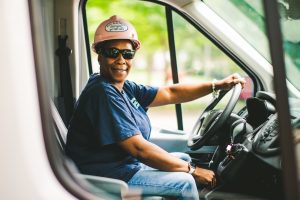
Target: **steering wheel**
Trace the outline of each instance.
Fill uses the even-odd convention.
[[[232,112],[237,102],[240,95],[242,89],[241,84],[236,84],[232,89],[232,94],[226,105],[224,110],[213,110],[218,103],[225,95],[229,90],[222,90],[217,98],[213,99],[213,100],[205,109],[196,122],[188,138],[187,146],[192,150],[196,150],[200,148],[210,139],[215,136],[219,128],[221,128]]]

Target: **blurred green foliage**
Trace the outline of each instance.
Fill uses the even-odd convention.
[[[93,42],[94,33],[100,23],[113,15],[117,15],[131,22],[136,29],[141,43],[141,48],[138,52],[134,60],[135,69],[131,71],[129,79],[139,83],[159,86],[172,83],[170,72],[171,71],[170,62],[165,7],[161,5],[145,1],[129,0],[88,0],[86,7],[87,15],[89,38],[91,45]],[[181,16],[175,12],[172,12],[177,62],[180,81],[197,82],[207,80],[220,79],[234,72],[239,72],[244,75],[238,66],[219,49],[193,26],[189,23]],[[184,120],[185,127],[188,127],[188,123],[196,121],[197,116],[207,105],[209,100],[207,97],[205,101],[203,99],[183,104]],[[151,109],[150,115],[155,115],[152,120],[156,124],[164,122],[163,118],[175,117],[175,112],[173,104],[168,106],[162,107],[155,109]],[[239,109],[244,105],[244,102],[238,105]],[[174,118],[173,126],[176,127],[176,119]],[[166,124],[162,124],[162,128]]]
[[[156,39],[159,38],[165,39],[166,36],[161,37],[161,33],[165,34],[167,33],[165,21],[165,12],[164,7],[156,5],[152,3],[132,0],[101,0],[103,1],[95,0],[89,0],[86,7],[89,12],[87,12],[87,15],[89,27],[89,35],[90,41],[93,41],[94,33],[99,24],[113,15],[118,15],[132,23],[136,29],[138,33],[139,39],[142,43],[143,46],[151,46],[152,48],[147,49],[147,52],[152,53],[158,49],[162,49],[167,45],[167,41],[163,40],[163,41]],[[151,26],[148,25],[151,24]]]
[[[169,52],[165,10],[164,6],[145,1],[127,0],[88,0],[86,9],[88,10],[87,14],[90,43],[93,43],[94,32],[99,24],[113,15],[118,15],[130,21],[136,29],[140,40],[142,44],[141,55],[147,64],[146,69],[147,82],[149,82],[153,79],[151,73],[155,67],[155,60],[154,56],[155,52]],[[231,60],[230,60],[216,47],[205,37],[201,34],[190,24],[175,12],[173,12],[173,20],[174,32],[176,43],[177,59],[179,70],[185,71],[184,74],[188,74],[192,76],[212,77],[220,79],[227,75],[232,71],[240,71]],[[170,62],[161,63],[166,74],[170,66]],[[178,56],[184,55],[181,57],[188,57],[185,59]]]

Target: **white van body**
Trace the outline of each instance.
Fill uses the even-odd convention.
[[[82,197],[75,195],[61,183],[55,174],[48,156],[47,147],[45,143],[42,113],[47,112],[41,108],[45,103],[45,96],[41,98],[41,90],[46,88],[40,85],[37,79],[39,59],[43,53],[34,50],[34,45],[40,45],[49,44],[51,49],[55,50],[56,37],[49,38],[42,44],[37,44],[41,38],[35,31],[40,28],[41,32],[46,31],[41,27],[37,27],[33,20],[41,20],[45,23],[50,23],[54,37],[59,33],[58,24],[60,19],[68,19],[67,33],[69,31],[69,45],[73,47],[73,52],[70,57],[73,91],[74,95],[77,99],[89,76],[86,51],[82,18],[82,14],[79,8],[80,0],[60,0],[54,1],[48,0],[42,1],[36,0],[13,0],[0,2],[0,22],[1,26],[0,41],[0,116],[0,199],[7,200],[27,199],[38,200],[51,200],[55,199],[70,200]],[[251,66],[253,71],[262,80],[262,85],[266,91],[274,92],[273,85],[273,74],[272,67],[269,62],[259,54],[216,15],[210,11],[204,3],[190,0],[165,0],[160,2],[170,5],[186,14],[206,29],[226,47],[230,48],[246,65]],[[156,141],[173,140],[172,135],[167,136],[156,129],[152,141]],[[46,16],[53,11],[53,18],[37,19],[32,14],[33,10],[39,8],[41,13]],[[106,199],[110,196],[98,197],[77,186],[79,192],[90,199]],[[289,91],[299,98],[299,91],[288,83]],[[177,136],[178,144],[186,143],[187,136]],[[48,56],[49,66],[55,66],[54,54]],[[58,92],[50,89],[50,96]],[[165,149],[172,148],[166,144]],[[51,73],[55,73],[54,68]],[[50,113],[50,105],[48,112]]]

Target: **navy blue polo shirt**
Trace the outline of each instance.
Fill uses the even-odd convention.
[[[122,92],[117,89],[104,78],[97,74],[93,74],[89,80],[85,88],[82,92],[75,106],[75,110],[68,129],[66,148],[66,153],[75,163],[81,173],[92,175],[101,176],[119,179],[128,182],[131,178],[141,167],[139,161],[121,148],[117,143],[137,134],[141,134],[147,141],[150,137],[151,127],[149,119],[146,113],[148,105],[154,100],[158,88],[140,85],[130,81],[125,81]]]

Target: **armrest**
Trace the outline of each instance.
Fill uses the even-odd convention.
[[[141,197],[141,191],[137,189],[129,189],[127,184],[123,181],[116,179],[95,176],[89,175],[80,174],[76,174],[76,178],[82,179],[88,182],[93,186],[90,188],[94,194],[101,196],[103,195],[103,191],[105,191],[105,195],[107,195],[107,193],[110,193],[114,195],[110,197],[113,199],[117,199],[118,196],[120,200],[124,197],[129,199],[133,199],[154,200],[163,200],[164,198],[160,196],[151,196]]]
[[[115,179],[103,177],[88,175],[80,174],[75,175],[80,179],[83,179],[90,183],[93,187],[92,189],[94,190],[93,192],[97,193],[97,190],[101,191],[99,192],[105,191],[109,193],[116,194],[118,194],[120,197],[128,192],[128,184],[123,181]]]

